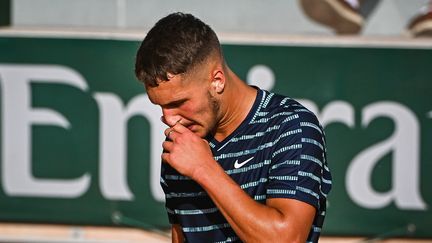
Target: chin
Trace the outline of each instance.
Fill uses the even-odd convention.
[[[193,133],[202,138],[206,138],[209,133],[204,130],[199,129],[190,130],[193,132]]]
[[[188,129],[198,136],[202,138],[206,138],[209,134],[211,134],[210,130],[207,130],[206,127],[201,126],[201,125],[194,124],[186,127],[188,128]]]
[[[193,131],[193,133],[194,133],[198,136],[202,138],[205,138],[206,137],[208,133],[207,133],[200,131]]]

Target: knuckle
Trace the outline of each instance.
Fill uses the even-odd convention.
[[[176,138],[176,142],[178,143],[182,143],[184,140],[183,136],[179,136]]]

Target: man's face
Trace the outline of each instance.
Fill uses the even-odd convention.
[[[211,94],[211,76],[208,72],[202,71],[198,71],[191,74],[185,75],[174,75],[169,81],[161,82],[155,87],[147,87],[148,96],[152,103],[158,105],[162,108],[163,116],[162,121],[169,126],[173,126],[177,121],[181,120],[181,124],[199,136],[203,138],[214,131],[218,123],[219,103]]]

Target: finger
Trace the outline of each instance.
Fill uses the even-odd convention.
[[[170,154],[168,153],[162,153],[161,157],[162,161],[162,162],[167,163],[171,162],[170,161],[169,158],[170,160]]]
[[[172,129],[171,129],[166,136],[167,140],[166,138],[166,141],[175,141],[176,137],[177,137],[181,134],[176,131]]]
[[[173,146],[173,142],[169,141],[165,141],[162,143],[163,151],[164,153],[168,153],[172,151]]]
[[[169,137],[169,133],[174,130],[175,130],[174,126],[178,125],[176,124],[181,124],[181,120],[183,119],[179,118],[181,119],[177,120],[175,124],[166,129],[164,133],[166,137]],[[162,115],[161,120],[165,123],[166,121],[165,119]],[[167,122],[166,124],[169,125]]]
[[[169,133],[167,138],[170,140],[174,142],[175,141],[177,137],[181,135],[181,133],[180,133],[175,130],[171,130]]]
[[[183,125],[181,122],[181,120],[180,120],[176,122],[172,128],[173,129],[177,132],[181,134],[187,132],[191,131],[184,126]]]
[[[172,130],[168,132],[167,137],[168,139],[173,140],[173,137],[170,135],[176,131]]]
[[[169,133],[175,130],[172,128],[167,128],[164,132],[165,136],[168,137],[169,137]]]

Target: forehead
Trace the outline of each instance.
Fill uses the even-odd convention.
[[[182,74],[175,75],[167,81],[158,82],[158,86],[150,87],[151,86],[146,86],[147,93],[152,103],[162,106],[183,99],[189,99],[193,97],[199,96],[202,91],[207,91],[212,76],[211,74],[212,66],[207,61],[201,64],[196,66],[187,72]]]
[[[197,91],[193,91],[194,87],[193,83],[187,81],[180,75],[176,75],[168,81],[159,82],[158,86],[151,87],[149,86],[146,87],[147,93],[151,102],[157,105],[163,106],[167,104],[187,98]]]

